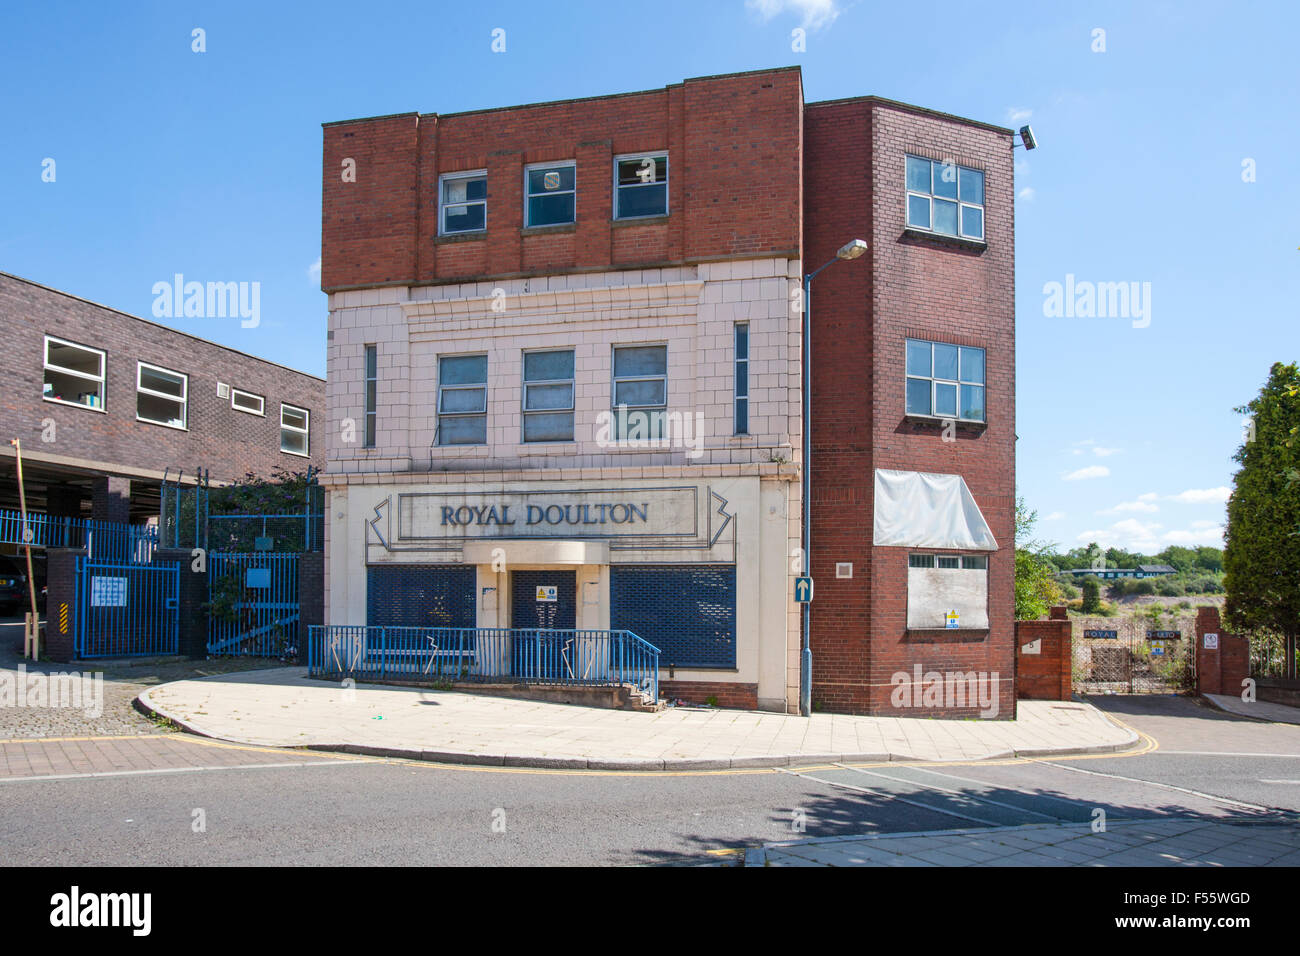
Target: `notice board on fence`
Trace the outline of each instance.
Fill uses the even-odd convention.
[[[124,576],[92,576],[90,601],[91,607],[127,607],[127,591],[128,579]]]

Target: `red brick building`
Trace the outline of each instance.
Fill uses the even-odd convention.
[[[864,257],[828,268],[812,285],[812,697],[814,708],[857,713],[1014,715],[1012,521],[1015,482],[1012,131],[873,97],[805,104],[798,67],[686,80],[659,90],[448,115],[411,113],[325,124],[323,158],[322,289],[330,294],[327,619],[334,624],[395,624],[392,598],[431,586],[474,627],[521,627],[518,588],[487,560],[481,537],[520,547],[528,580],[578,567],[571,615],[580,628],[643,626],[666,647],[662,678],[669,696],[785,711],[798,708],[801,627],[793,587],[802,528],[802,278],[854,238],[868,242]],[[606,541],[577,527],[554,533],[446,530],[446,515],[500,499],[522,512],[546,493],[598,496],[650,488],[670,520]],[[640,349],[661,411],[700,415],[699,446],[641,449],[599,440],[598,419],[620,400],[620,349]],[[541,349],[565,368],[545,385],[567,395],[558,437],[530,441],[530,353]],[[679,606],[627,609],[650,587],[635,576],[673,582]],[[368,422],[363,441],[336,439],[345,420]],[[975,683],[993,680],[991,699],[977,700]],[[691,538],[672,554],[665,541]]]

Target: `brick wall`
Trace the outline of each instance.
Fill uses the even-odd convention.
[[[812,611],[813,695],[827,710],[889,714],[891,677],[920,663],[925,671],[982,671],[1001,675],[1001,715],[1014,714],[1013,529],[1014,491],[1014,288],[1012,155],[1010,132],[875,99],[808,104],[805,139],[805,265],[815,270],[849,239],[866,238],[871,250],[860,260],[834,264],[815,280],[811,298],[813,337],[812,573],[819,587]],[[963,475],[1001,548],[989,560],[989,630],[911,633],[906,629],[907,548],[873,548],[872,479],[877,468]],[[905,340],[908,336],[986,349],[986,429],[959,428],[948,442],[937,424],[920,424],[905,418]],[[905,235],[904,158],[908,152],[985,171],[985,249]],[[855,565],[852,579],[835,579],[834,564],[847,560]]]
[[[797,257],[800,244],[802,89],[798,67],[687,80],[661,90],[446,115],[410,113],[324,125],[321,288],[331,290],[389,284],[415,284],[486,277],[621,268],[761,256]],[[655,220],[620,222],[612,220],[613,156],[661,150],[668,151],[669,215]],[[528,163],[576,161],[576,223],[565,226],[526,230],[523,219],[523,175]],[[487,169],[487,230],[482,233],[438,237],[438,181],[442,173]],[[343,181],[343,163],[355,160],[356,182]]]
[[[76,557],[86,555],[85,549],[50,549],[47,553],[47,590],[46,619],[42,649],[55,662],[68,662],[76,656],[74,646],[78,614],[76,580]],[[66,603],[68,610],[66,619],[62,613],[62,607]]]
[[[1243,682],[1250,674],[1249,643],[1246,638],[1226,633],[1222,630],[1218,607],[1198,607],[1195,625],[1197,691],[1202,694],[1240,695],[1243,690]],[[1218,634],[1218,648],[1206,648],[1204,637],[1208,633]]]
[[[1015,628],[1018,657],[1016,673],[1016,691],[1018,699],[1070,700],[1072,695],[1072,623],[1064,614],[1064,608],[1053,608],[1053,612],[1060,611],[1061,615],[1048,620],[1016,621]],[[1039,652],[1035,654],[1026,653],[1026,646],[1038,641]]]
[[[741,683],[676,680],[660,680],[660,696],[667,700],[675,700],[679,699],[692,704],[705,704],[711,696],[715,699],[718,707],[753,710],[757,709],[757,683]]]
[[[5,340],[5,386],[0,392],[0,430],[23,439],[24,456],[36,460],[50,455],[160,473],[169,468],[192,474],[197,467],[210,468],[213,480],[234,480],[249,471],[266,476],[276,464],[291,470],[324,465],[324,381],[0,272],[0,324]],[[43,400],[44,335],[48,334],[106,352],[105,404],[101,410]],[[136,420],[137,362],[141,361],[188,376],[187,430],[183,430]],[[280,402],[310,410],[310,459],[280,452]],[[216,394],[218,381],[265,397],[265,417],[238,412]],[[47,418],[55,421],[54,442],[41,440]]]

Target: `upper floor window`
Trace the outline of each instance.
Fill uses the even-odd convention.
[[[178,429],[185,429],[187,425],[187,392],[188,376],[138,361],[137,394],[137,419]]]
[[[906,159],[906,221],[908,227],[948,235],[977,240],[984,240],[984,172],[970,168],[908,155]]]
[[[309,457],[309,410],[285,404],[281,404],[281,434],[280,441],[281,451],[291,454]]]
[[[264,397],[235,388],[229,392],[233,409],[259,416],[264,416]]]
[[[440,179],[440,232],[444,235],[486,230],[486,171],[476,171],[444,174]]]
[[[985,422],[985,353],[984,349],[909,339],[906,343],[906,413],[910,414]]]
[[[748,434],[748,416],[749,404],[748,390],[749,378],[748,370],[749,364],[749,323],[736,323],[734,333],[735,355],[734,363],[735,393],[734,430],[736,434]]]
[[[523,355],[523,441],[528,442],[572,441],[574,435],[574,350],[529,352]]]
[[[668,211],[668,159],[666,154],[647,154],[643,155],[617,157],[615,161],[615,219],[621,219],[653,217],[666,215]]]
[[[99,410],[104,410],[106,355],[104,351],[83,346],[47,335],[44,340],[44,363],[43,398],[50,401],[78,405]]]
[[[525,227],[531,227],[574,223],[576,216],[576,168],[574,162],[530,165],[525,168]]]
[[[377,407],[377,345],[365,345],[365,394],[364,417],[364,447],[371,448],[375,447],[376,441]]]
[[[615,347],[613,358],[613,411],[616,424],[616,437],[620,440],[631,438],[659,439],[663,437],[666,414],[667,345],[640,345]]]
[[[481,355],[443,356],[439,358],[438,399],[438,421],[437,444],[442,445],[467,444],[486,444],[487,355]]]

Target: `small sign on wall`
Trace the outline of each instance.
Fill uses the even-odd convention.
[[[91,606],[106,607],[127,607],[127,578],[114,576],[93,576],[91,580]]]
[[[1205,633],[1204,636],[1203,643],[1204,649],[1218,649],[1219,645],[1219,635],[1216,633]]]
[[[960,616],[958,610],[950,610],[945,613],[945,629],[959,629]]]
[[[1021,646],[1021,653],[1027,655],[1041,655],[1041,638]]]
[[[1118,630],[1096,629],[1086,629],[1083,633],[1084,638],[1099,639],[1118,639]]]
[[[536,586],[536,601],[541,602],[554,603],[558,601],[558,586]]]

